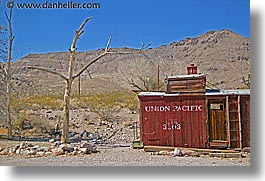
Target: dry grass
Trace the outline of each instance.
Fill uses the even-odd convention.
[[[127,108],[131,110],[135,110],[136,109],[138,104],[138,100],[136,94],[132,92],[128,91],[121,92],[115,91],[111,92],[95,94],[81,95],[82,96],[77,95],[73,95],[71,101],[71,108],[91,108],[95,107],[95,106],[99,108],[102,106],[107,106],[111,108],[117,107],[122,108]],[[59,110],[63,108],[63,97],[61,96],[49,95],[40,95],[38,96],[25,96],[20,98],[14,99],[13,98],[12,104],[12,108],[13,108],[18,111],[23,110],[33,110],[48,109]]]
[[[12,100],[12,108],[14,108],[16,110],[31,110],[50,109],[61,109],[63,106],[63,98],[62,96],[46,95],[41,95],[37,96],[26,96],[15,99]]]
[[[19,134],[23,134],[24,136],[31,135],[42,135],[49,132],[49,130],[53,128],[51,124],[50,120],[32,114],[32,110],[36,111],[44,109],[61,110],[63,107],[63,96],[47,95],[40,95],[38,96],[26,96],[18,98],[12,100],[12,108],[15,110],[16,114],[13,114],[13,128],[14,132],[19,132]],[[136,94],[130,91],[118,92],[120,91],[111,91],[113,92],[100,93],[96,94],[92,94],[77,96],[79,95],[73,95],[71,101],[71,109],[87,108],[91,111],[97,114],[102,120],[107,121],[113,121],[116,117],[120,110],[124,108],[128,108],[129,110],[134,111],[137,109],[139,102]],[[7,135],[7,130],[5,127],[1,127],[0,131],[0,135]],[[29,124],[30,122],[31,128],[26,130],[22,128],[24,124]],[[5,120],[4,122],[0,125],[4,125]]]

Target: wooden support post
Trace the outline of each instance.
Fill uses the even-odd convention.
[[[157,77],[157,90],[159,93],[160,89],[160,85],[159,87],[160,82],[159,77],[160,79],[160,66],[158,64]]]
[[[240,144],[240,148],[242,148],[242,134],[241,119],[241,105],[240,107],[241,103],[241,97],[242,96],[238,95],[238,113],[239,127],[239,139],[240,143],[238,144]]]
[[[226,96],[226,121],[227,135],[228,147],[229,149],[231,145],[230,138],[230,125],[229,110],[229,96]]]
[[[81,77],[79,75],[78,80],[78,94],[80,97],[81,93]]]

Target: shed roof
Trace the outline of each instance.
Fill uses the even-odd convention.
[[[167,76],[166,78],[170,79],[181,78],[197,78],[206,76],[206,74],[189,74],[187,75],[181,75]]]

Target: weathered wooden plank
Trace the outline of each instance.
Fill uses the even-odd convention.
[[[169,80],[168,85],[172,86],[175,85],[184,85],[182,86],[187,85],[197,85],[197,84],[201,85],[205,85],[205,81],[203,80],[185,80],[183,81],[170,81]]]
[[[144,146],[144,151],[148,152],[152,152],[165,151],[174,151],[175,147],[160,146]]]

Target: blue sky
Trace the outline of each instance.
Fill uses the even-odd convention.
[[[210,30],[229,29],[243,36],[250,37],[250,4],[249,0],[166,0],[160,1],[144,0],[133,0],[129,1],[121,0],[72,0],[72,2],[79,3],[100,3],[100,9],[19,9],[14,5],[13,24],[15,38],[14,43],[14,60],[31,53],[40,53],[68,51],[72,41],[75,31],[80,25],[86,17],[93,16],[93,19],[89,22],[85,28],[85,32],[77,43],[78,51],[87,51],[104,47],[110,35],[114,36],[110,47],[125,47],[138,48],[141,46],[140,42],[148,43],[152,41],[152,47],[163,45],[190,37],[195,37]],[[1,10],[0,19],[1,24],[7,24],[3,12],[9,10],[5,7],[8,0],[1,0],[0,5]],[[45,3],[45,0],[16,0],[15,3]],[[57,2],[57,0],[50,0],[49,3]],[[61,0],[62,4],[68,0]]]

